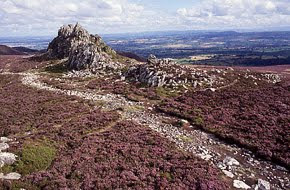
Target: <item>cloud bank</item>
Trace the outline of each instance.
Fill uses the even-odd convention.
[[[207,26],[211,28],[245,28],[250,29],[270,27],[277,27],[290,26],[290,2],[287,0],[203,0],[198,4],[190,8],[180,8],[176,11],[185,23],[197,23],[198,26],[202,27]]]
[[[64,0],[2,0],[0,3],[0,23],[1,27],[0,32],[3,36],[3,33],[9,31],[13,33],[21,33],[19,32],[28,33],[33,32],[38,30],[40,32],[45,31],[49,33],[56,30],[60,26],[67,23],[72,23],[79,22],[87,27],[93,28],[96,30],[101,30],[105,32],[110,32],[113,28],[117,33],[119,28],[121,30],[126,30],[138,24],[138,21],[143,22],[143,14],[146,13],[143,6],[138,4],[130,3],[126,0]]]
[[[92,32],[105,33],[114,33],[144,31],[161,30],[170,30],[174,29],[178,30],[189,29],[226,29],[230,28],[235,29],[244,28],[251,29],[273,27],[288,27],[290,30],[290,2],[287,0],[201,0],[192,4],[192,7],[179,7],[176,4],[176,12],[171,12],[167,11],[165,3],[164,9],[155,9],[146,4],[146,0],[142,1],[120,0],[23,0],[0,0],[0,36],[19,35],[47,35],[55,34],[56,30],[63,24],[79,22],[86,27]]]

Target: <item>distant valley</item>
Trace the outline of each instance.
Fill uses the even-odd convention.
[[[179,63],[188,64],[215,65],[228,66],[258,66],[281,65],[290,64],[290,32],[254,32],[250,33],[226,32],[191,31],[187,31],[181,32],[174,31],[170,32],[155,32],[124,34],[101,35],[106,43],[116,50],[119,51],[136,54],[142,60],[152,54],[162,58],[175,58]],[[36,37],[32,38],[0,38],[0,43],[11,47],[20,46],[39,50],[46,49],[52,37]]]

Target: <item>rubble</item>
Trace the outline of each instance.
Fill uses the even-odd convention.
[[[3,143],[6,143],[12,141],[12,140],[6,137],[0,137],[0,141]]]
[[[226,176],[230,178],[234,178],[234,174],[233,173],[226,170],[222,170],[222,171]]]
[[[280,75],[276,74],[272,74],[266,73],[267,74],[262,74],[263,77],[267,79],[266,80],[270,83],[274,83],[273,84],[280,82],[281,82],[281,78]]]
[[[228,166],[233,166],[234,165],[238,166],[239,164],[239,162],[235,159],[230,157],[226,157],[223,161],[224,164]]]
[[[151,87],[182,87],[188,90],[187,86],[195,88],[199,86],[207,86],[212,87],[224,80],[215,76],[214,74],[210,75],[207,71],[194,68],[190,68],[185,66],[186,65],[181,65],[177,63],[172,59],[158,59],[153,54],[148,57],[147,63],[139,65],[141,64],[131,66],[124,74],[125,78],[131,81],[135,81],[140,82],[146,84]],[[220,74],[226,72],[223,70],[219,70],[217,69],[211,72],[213,73]],[[210,88],[211,91],[215,91],[215,88]]]
[[[9,165],[13,164],[16,160],[17,156],[15,154],[6,152],[0,152],[0,163],[4,164],[5,166],[5,164]]]
[[[11,173],[9,173],[5,175],[2,173],[0,173],[0,179],[11,180],[19,180],[21,178],[21,174],[13,172]]]
[[[270,190],[271,189],[270,184],[270,183],[264,180],[260,179],[258,179],[258,183],[255,187],[255,190]]]
[[[0,151],[1,153],[4,149],[5,150],[9,148],[9,145],[6,143],[0,143]]]
[[[250,189],[251,187],[247,185],[247,184],[242,181],[238,180],[234,180],[233,186],[236,188],[241,189]]]

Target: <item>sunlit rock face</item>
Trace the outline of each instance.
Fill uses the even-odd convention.
[[[102,68],[111,64],[113,64],[111,60],[112,56],[113,56],[117,53],[104,43],[101,37],[97,35],[92,35],[80,25],[78,23],[75,25],[69,25],[61,27],[58,32],[58,36],[49,44],[48,51],[48,57],[55,59],[61,59],[68,58],[68,63],[67,65],[70,70],[76,70]]]

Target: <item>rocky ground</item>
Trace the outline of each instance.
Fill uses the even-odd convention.
[[[145,63],[119,55],[102,41],[98,35],[91,35],[78,24],[61,27],[56,38],[50,43],[46,53],[34,57],[6,56],[0,57],[0,151],[0,189],[164,189],[200,189],[204,190],[243,189],[265,190],[274,189],[290,189],[289,169],[290,99],[289,77],[287,72],[259,72],[238,68],[219,68],[177,64],[173,59],[158,59],[152,54]]]
[[[205,114],[203,106],[188,115],[178,114],[174,108],[179,108],[182,113],[187,113],[192,102],[184,98],[197,97],[199,104],[219,110],[230,103],[216,99],[220,97],[230,96],[231,92],[226,91],[238,85],[241,78],[250,80],[253,92],[262,85],[261,90],[269,86],[286,97],[276,100],[285,106],[289,106],[285,101],[290,88],[283,88],[284,92],[279,91],[279,85],[272,83],[275,78],[257,73],[234,71],[230,69],[219,70],[205,69],[207,73],[222,74],[225,83],[212,89],[207,86],[198,88],[169,90],[165,87],[147,87],[137,82],[129,82],[117,74],[105,75],[84,74],[76,72],[72,73],[64,71],[52,62],[46,62],[47,65],[54,64],[45,68],[43,62],[31,64],[30,68],[25,65],[23,71],[15,73],[13,65],[28,60],[18,57],[2,58],[1,65],[6,65],[1,74],[1,118],[0,123],[2,127],[0,131],[4,141],[1,141],[2,165],[1,171],[2,187],[7,189],[16,188],[35,189],[39,188],[48,189],[68,188],[72,189],[117,188],[168,188],[197,189],[265,189],[289,189],[289,172],[286,168],[289,158],[289,150],[282,148],[288,145],[287,136],[289,128],[286,123],[280,123],[281,127],[285,127],[281,135],[281,140],[274,143],[282,143],[274,150],[283,154],[274,154],[285,160],[283,165],[275,164],[275,160],[267,161],[266,157],[261,156],[250,148],[234,141],[226,141],[209,128],[208,121],[228,122],[228,120],[212,120],[210,116],[214,118],[223,118],[232,117],[236,115],[224,117],[217,112],[210,112]],[[38,159],[28,158],[25,152],[33,151],[35,156],[46,156],[45,165],[40,165]],[[248,138],[253,142],[272,143],[270,137],[258,139],[249,134]],[[252,93],[250,99],[257,98],[262,98],[273,91],[266,90],[261,94]],[[244,128],[238,127],[237,123],[228,123],[235,126],[235,130],[243,132]],[[165,109],[168,105],[174,110],[170,113]],[[176,105],[171,102],[183,103],[182,99],[187,103],[182,105]],[[284,113],[287,120],[287,109],[280,113],[277,117]],[[277,134],[272,128],[267,134]],[[38,149],[51,156],[39,154]],[[244,96],[241,92],[241,97],[235,97],[242,100]],[[244,136],[239,135],[238,139],[243,140]],[[261,105],[268,103],[266,98]],[[199,107],[193,104],[194,110]],[[225,127],[225,132],[231,134]],[[202,97],[209,97],[203,101]],[[85,164],[90,163],[90,168]],[[271,109],[273,105],[266,108]],[[277,112],[278,108],[273,107]],[[10,139],[5,141],[6,137]]]

